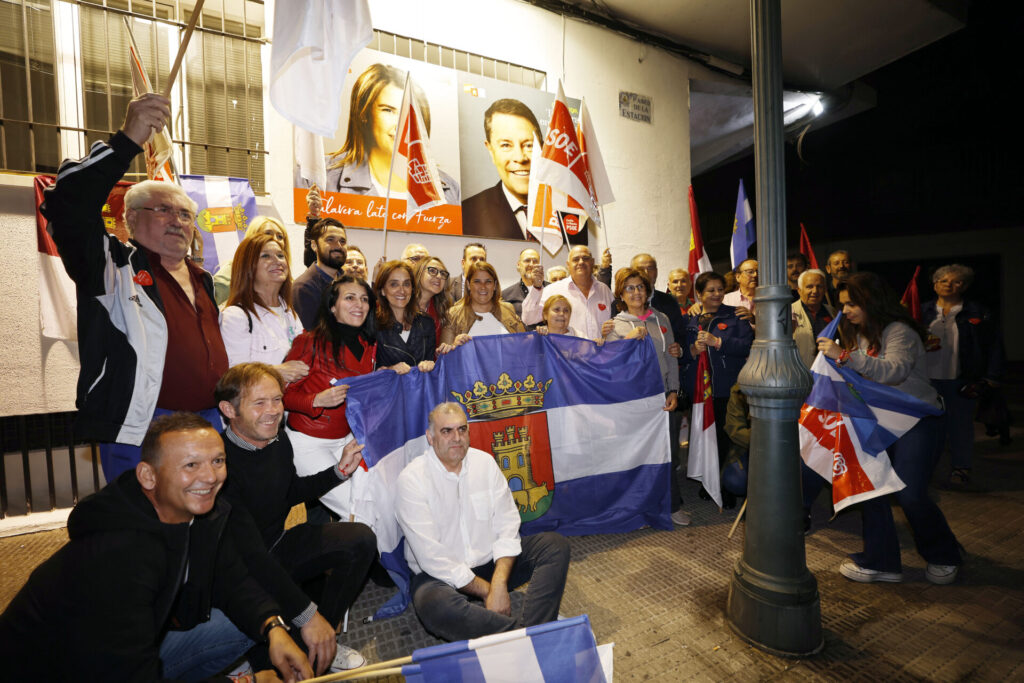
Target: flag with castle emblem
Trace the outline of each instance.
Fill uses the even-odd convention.
[[[687,477],[701,482],[704,489],[721,509],[723,504],[722,500],[720,480],[720,469],[713,398],[712,392],[708,352],[699,355],[696,381],[690,423],[689,453],[687,468]]]
[[[385,372],[347,379],[346,416],[356,439],[365,445],[363,456],[369,468],[370,494],[375,508],[370,515],[384,566],[400,577],[404,561],[402,536],[393,512],[394,482],[404,466],[427,449],[425,436],[429,411],[440,402],[459,401],[469,417],[471,446],[492,454],[505,475],[520,512],[522,535],[553,529],[568,535],[627,532],[646,526],[669,530],[669,443],[663,386],[653,344],[626,339],[599,346],[589,340],[557,335],[519,334],[479,337],[439,359],[432,373],[414,370],[405,375]]]
[[[215,275],[223,265],[230,262],[250,222],[257,216],[255,196],[247,179],[216,176],[180,175],[179,179],[183,190],[198,204],[197,225],[202,246],[202,268]]]
[[[802,457],[807,466],[832,483],[834,508],[837,512],[852,504],[901,490],[905,485],[893,469],[885,449],[913,427],[924,416],[942,414],[941,410],[895,388],[866,379],[853,370],[839,365],[820,352],[811,367],[814,384],[801,411],[799,430]],[[841,314],[821,332],[820,337],[834,338]]]

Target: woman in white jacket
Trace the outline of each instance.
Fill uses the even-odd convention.
[[[243,239],[236,250],[229,296],[221,316],[220,325],[230,367],[243,362],[262,362],[274,366],[289,383],[305,377],[309,366],[298,360],[283,362],[294,339],[304,329],[291,303],[292,278],[284,246],[274,235],[258,234]]]

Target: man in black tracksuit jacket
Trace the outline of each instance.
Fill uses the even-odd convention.
[[[269,641],[270,658],[289,681],[296,672],[312,677],[307,659],[279,625],[280,608],[251,576],[226,532],[231,504],[216,498],[226,473],[222,440],[206,421],[193,414],[177,413],[155,419],[143,445],[143,463],[77,505],[67,521],[70,542],[39,566],[0,617],[0,664],[11,681],[155,681],[215,674],[243,654],[254,641]],[[194,648],[188,638],[201,640],[202,649]],[[178,642],[176,654],[168,648]]]

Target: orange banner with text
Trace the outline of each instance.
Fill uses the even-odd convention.
[[[388,230],[449,235],[462,235],[461,205],[455,204],[439,205],[415,214],[408,224],[405,219],[406,199],[391,198],[389,203],[382,197],[344,193],[324,192],[322,196],[323,204],[320,217],[332,217],[340,221],[347,227],[384,230],[385,206],[390,213]],[[308,190],[304,188],[293,188],[294,222],[305,225],[306,219],[306,197]]]

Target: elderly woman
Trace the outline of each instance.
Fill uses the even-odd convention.
[[[287,232],[281,222],[271,217],[265,216],[257,216],[250,224],[245,233],[245,238],[260,234],[267,234],[276,237],[282,245],[286,260],[290,267],[290,247]],[[229,297],[232,274],[232,261],[228,261],[220,267],[213,279],[214,285],[215,299],[218,305],[223,306]]]
[[[550,334],[559,334],[578,337],[585,337],[579,331],[569,325],[572,309],[571,304],[567,297],[560,294],[555,294],[547,299],[542,309],[543,321],[535,330],[542,335]]]
[[[406,77],[406,73],[394,67],[378,63],[370,66],[358,77],[351,90],[348,125],[344,146],[327,156],[326,191],[361,195],[387,196],[390,168]],[[446,201],[451,204],[460,204],[460,190],[458,182],[444,171],[438,170]],[[431,127],[430,107],[422,89],[413,81],[413,92],[428,135]],[[390,189],[392,196],[404,196],[407,190],[405,175],[396,173],[390,178]]]
[[[462,299],[449,310],[449,325],[442,330],[442,342],[457,345],[475,336],[481,336],[525,332],[525,327],[522,321],[515,313],[514,306],[500,300],[500,285],[495,269],[485,261],[479,261],[470,265],[466,272],[466,287]]]
[[[818,350],[841,365],[846,365],[867,379],[891,386],[937,409],[942,407],[938,394],[928,379],[923,330],[913,319],[890,288],[875,273],[863,272],[851,275],[837,290],[843,316],[839,324],[840,344],[823,337],[818,340]],[[948,584],[955,580],[962,561],[958,543],[939,507],[928,495],[928,485],[939,455],[937,440],[941,427],[941,416],[927,415],[887,449],[894,471],[906,486],[894,494],[910,525],[918,552],[928,563],[925,576],[931,583]],[[859,582],[898,582],[903,580],[899,542],[888,497],[877,497],[862,503],[864,551],[853,554],[840,567],[840,572],[848,579]]]
[[[623,339],[639,339],[650,338],[657,353],[659,369],[663,382],[666,397],[663,409],[671,414],[677,407],[679,384],[678,361],[668,350],[675,342],[668,317],[649,306],[648,297],[652,290],[650,282],[646,274],[636,268],[621,269],[616,273],[614,294],[624,309],[613,318],[613,326],[604,339],[608,341]],[[671,447],[670,485],[672,521],[677,525],[684,526],[690,525],[690,516],[681,509],[682,501],[680,496],[677,472],[679,463],[678,424],[670,421],[669,426],[669,436]]]
[[[279,371],[287,383],[306,377],[309,367],[301,360],[283,361],[303,327],[291,305],[291,292],[292,280],[284,245],[272,234],[258,233],[242,240],[235,254],[235,271],[226,305],[221,315],[220,327],[230,367],[246,361],[269,363]]]
[[[377,325],[377,361],[382,366],[390,366],[403,374],[415,366],[422,372],[433,370],[436,347],[434,321],[418,312],[419,294],[412,269],[405,261],[393,260],[384,264],[375,281],[374,290],[377,297],[376,321]]]
[[[368,284],[360,278],[343,274],[335,279],[324,293],[315,328],[297,336],[285,361],[301,361],[310,368],[306,377],[287,385],[283,403],[289,412],[286,430],[293,447],[296,471],[301,477],[313,474],[339,462],[344,447],[353,438],[346,418],[345,403],[348,384],[335,384],[336,380],[370,373],[374,370],[377,348],[372,314],[376,300]],[[355,511],[355,496],[365,472],[357,467],[351,480],[333,489],[320,500],[346,522]]]
[[[974,279],[974,270],[962,265],[953,264],[939,267],[931,277],[937,298],[922,306],[922,323],[929,333],[926,342],[927,373],[932,384],[942,397],[946,408],[946,417],[939,434],[938,446],[940,451],[948,437],[952,460],[951,485],[964,485],[970,482],[974,435],[973,422],[978,396],[987,389],[987,384],[997,384],[1002,376],[1004,359],[1000,333],[988,309],[976,302],[963,298]]]
[[[689,393],[694,392],[699,353],[709,353],[713,401],[715,414],[725,416],[731,389],[748,357],[754,336],[753,329],[748,321],[738,318],[735,307],[723,303],[726,286],[724,276],[709,270],[698,276],[694,285],[701,313],[690,316],[687,322],[687,336],[681,361],[685,365],[682,388]],[[715,420],[720,464],[725,464],[732,443],[724,430],[724,420]],[[723,504],[726,508],[735,506],[735,497],[723,489]]]

